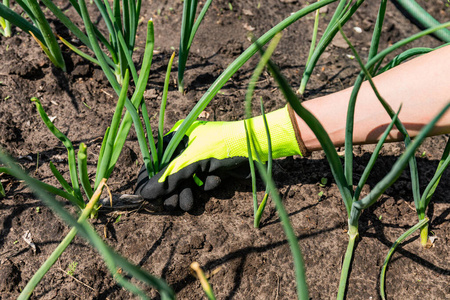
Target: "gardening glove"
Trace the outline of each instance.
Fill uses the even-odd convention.
[[[201,179],[204,191],[208,191],[216,188],[224,177],[232,176],[244,178],[249,176],[248,167],[248,149],[244,121],[218,122],[197,121],[186,131],[185,143],[179,151],[179,155],[174,158],[166,167],[150,179],[144,166],[142,167],[138,177],[135,193],[140,195],[146,200],[151,202],[163,198],[166,209],[172,209],[178,206],[185,211],[192,210],[194,202],[191,187]],[[306,150],[300,141],[293,110],[287,106],[266,115],[267,121],[271,137],[273,158],[279,158],[288,156],[305,154]],[[250,127],[253,133],[253,158],[257,157],[255,151],[263,162],[268,160],[268,142],[263,117],[259,116],[245,121],[250,133]],[[171,132],[175,132],[179,126],[175,125]]]

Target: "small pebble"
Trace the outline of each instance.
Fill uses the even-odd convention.
[[[361,28],[356,26],[356,27],[353,28],[355,32],[360,33],[362,33],[362,29]]]

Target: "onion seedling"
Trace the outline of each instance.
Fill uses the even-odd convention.
[[[315,14],[314,23],[313,34],[311,40],[310,51],[307,60],[306,64],[307,66],[309,62],[314,51],[316,43],[318,30],[319,23],[320,9],[317,9]],[[321,0],[317,0],[319,1]]]
[[[298,299],[309,299],[309,296],[302,253],[298,244],[298,240],[290,222],[289,217],[284,207],[280,196],[271,175],[272,169],[272,151],[270,134],[269,130],[269,126],[265,117],[264,107],[261,100],[261,109],[263,116],[264,123],[268,140],[268,166],[264,168],[261,157],[256,149],[253,137],[252,123],[248,119],[251,115],[251,99],[255,84],[265,66],[270,62],[270,58],[281,38],[281,34],[279,32],[269,45],[265,53],[260,47],[261,59],[252,76],[248,89],[246,99],[246,108],[247,118],[244,123],[246,135],[250,168],[252,177],[254,212],[254,226],[259,228],[259,222],[267,200],[268,194],[272,195],[276,208],[284,229],[293,256],[296,278]],[[258,207],[256,196],[255,175],[255,164],[258,168],[258,171],[266,185],[266,192],[262,202]],[[254,152],[255,158],[252,157]]]
[[[184,74],[186,66],[188,54],[193,40],[198,28],[212,1],[213,0],[206,0],[204,5],[196,20],[195,19],[196,12],[198,0],[184,0],[183,3],[183,9],[181,29],[180,40],[179,52],[178,71],[178,87],[180,92],[184,92]]]
[[[107,49],[109,56],[98,48],[103,54],[102,58],[115,75],[115,81],[122,85],[127,68],[129,70],[134,81],[138,80],[137,70],[132,60],[141,5],[141,0],[114,0],[112,5],[107,1],[94,0],[108,31],[108,39],[90,22],[85,0],[70,0],[71,4],[83,20],[87,35],[82,32],[51,0],[42,0],[43,3],[72,34],[92,51],[96,52],[94,44],[101,43],[103,47]],[[26,32],[33,35],[46,54],[55,65],[65,70],[65,66],[57,40],[36,0],[18,0],[17,2],[31,19],[33,24],[7,7],[7,5],[0,4],[0,17],[19,27]],[[104,63],[100,59],[96,59],[85,53],[61,37],[61,41],[76,53],[94,63],[100,64]]]
[[[26,32],[31,34],[38,43],[54,65],[66,71],[66,68],[62,53],[57,41],[56,37],[42,11],[37,0],[22,0],[16,1],[24,10],[33,23],[33,25],[9,8],[9,1],[7,0],[2,5],[0,2],[0,16],[5,23],[7,21],[19,27]]]
[[[255,164],[258,168],[259,173],[263,180],[266,184],[274,202],[280,219],[284,230],[287,237],[288,241],[293,257],[295,272],[298,299],[305,300],[310,300],[309,296],[308,287],[306,281],[305,267],[301,250],[299,246],[297,237],[289,219],[289,216],[284,207],[280,196],[273,180],[270,175],[264,167],[260,164]]]
[[[419,221],[426,219],[425,213],[428,206],[431,200],[438,185],[440,180],[443,173],[447,168],[450,162],[450,141],[448,141],[445,148],[438,166],[433,177],[430,181],[425,189],[422,194],[417,193],[418,199],[414,194],[414,202]],[[429,248],[431,245],[428,235],[428,223],[420,228],[420,239],[421,243],[424,248]],[[418,178],[418,170],[417,168],[413,171],[416,172],[415,178]]]
[[[252,179],[253,204],[254,208],[254,227],[259,228],[261,217],[265,207],[269,194],[268,188],[266,185],[266,192],[260,205],[258,205],[256,190],[256,176],[254,164],[254,159],[261,163],[261,158],[257,157],[253,158],[252,152],[258,155],[257,151],[254,149],[254,145],[252,137],[252,133],[253,131],[251,122],[246,122],[246,128],[247,142],[249,161]],[[256,83],[270,58],[275,50],[281,38],[281,34],[277,34],[273,39],[262,56],[251,78],[247,89],[246,98],[246,120],[250,119],[252,116],[252,97]],[[272,146],[269,129],[266,118],[262,99],[260,99],[261,112],[262,114],[268,141],[267,173],[272,174]]]
[[[339,24],[345,24],[349,20],[359,7],[365,0],[358,0],[351,6],[350,6],[354,1],[340,0],[334,14],[317,45],[312,53],[308,57],[306,66],[302,76],[300,86],[297,92],[298,94],[303,95],[306,88],[306,85],[316,65],[318,60],[327,47],[331,42],[337,33],[339,28]]]

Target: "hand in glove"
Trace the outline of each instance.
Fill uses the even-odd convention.
[[[173,209],[178,206],[185,211],[192,210],[194,203],[191,187],[195,185],[195,179],[199,178],[203,183],[203,190],[208,191],[214,189],[220,184],[222,178],[232,176],[243,178],[248,177],[248,152],[244,121],[222,122],[195,121],[186,133],[185,139],[180,144],[178,149],[181,153],[172,160],[169,165],[150,179],[144,165],[139,174],[135,193],[140,195],[148,201],[154,201],[158,199],[164,199],[165,208]],[[295,155],[302,155],[301,147],[304,154],[306,150],[298,137],[298,132],[295,121],[291,122],[292,111],[286,107],[266,115],[272,142],[272,157],[277,158]],[[267,160],[268,154],[268,143],[263,118],[259,116],[248,120],[252,125],[255,148],[261,160]],[[175,126],[171,131],[177,131]]]

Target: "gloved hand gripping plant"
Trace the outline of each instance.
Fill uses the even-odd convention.
[[[161,197],[165,198],[165,206],[173,208],[179,202],[182,209],[186,211],[191,210],[193,206],[193,198],[190,186],[198,178],[203,182],[204,190],[210,190],[214,188],[220,183],[222,178],[230,176],[245,178],[249,176],[248,163],[248,154],[246,134],[244,120],[232,122],[214,122],[196,121],[189,127],[184,139],[176,151],[181,153],[157,174],[150,179],[145,167],[142,168],[138,178],[136,193],[140,194],[147,200],[155,200]],[[275,111],[266,115],[272,141],[272,157],[277,158],[295,155],[302,155],[304,147],[297,143],[296,132],[292,125],[290,109],[286,106],[285,108]],[[246,120],[252,124],[256,145],[256,150],[262,159],[267,161],[268,153],[268,143],[263,116]],[[171,131],[170,135],[177,130],[179,123]],[[176,189],[182,187],[180,191]]]

